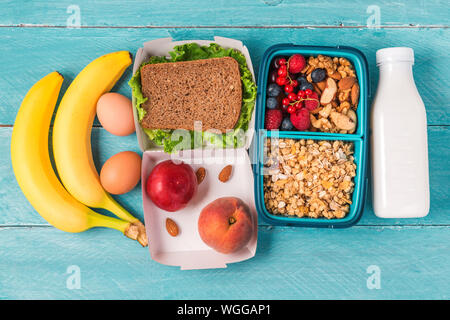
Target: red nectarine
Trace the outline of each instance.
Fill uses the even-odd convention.
[[[179,210],[185,207],[195,194],[197,189],[197,178],[192,168],[188,165],[182,162],[176,163],[171,160],[166,160],[156,165],[151,172],[146,183],[146,190],[148,195],[156,206],[164,210],[172,212]]]

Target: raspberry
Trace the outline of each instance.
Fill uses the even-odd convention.
[[[297,109],[298,110],[294,113],[290,114],[290,119],[295,128],[296,128],[301,131],[305,131],[309,129],[310,125],[310,121],[309,110],[305,108]]]
[[[288,69],[290,73],[296,74],[298,73],[305,68],[306,64],[305,58],[301,55],[299,54],[295,54],[291,56],[288,61]]]
[[[309,94],[304,102],[306,108],[310,111],[315,110],[319,105],[318,97],[317,93],[313,91],[310,95]],[[313,100],[308,100],[310,99],[315,99]]]
[[[275,109],[273,110],[269,110],[266,112],[265,121],[265,128],[268,130],[274,130],[279,128],[283,117],[282,114],[281,110]]]

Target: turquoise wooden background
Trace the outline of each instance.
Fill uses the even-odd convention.
[[[131,1],[105,0],[15,1],[5,0],[0,3],[0,201],[0,299],[71,299],[84,298],[107,299],[311,299],[450,298],[450,198],[449,185],[450,63],[450,11],[447,1],[371,1],[359,0],[325,1],[262,0],[192,1]],[[144,41],[164,37],[178,39],[210,39],[215,35],[240,39],[248,46],[256,70],[266,48],[273,44],[284,43],[355,46],[365,53],[369,61],[372,90],[376,89],[378,74],[374,61],[376,49],[389,46],[409,46],[414,48],[416,56],[414,71],[417,85],[427,107],[431,193],[431,211],[425,219],[377,219],[371,208],[370,193],[361,221],[354,227],[342,230],[260,226],[257,254],[252,260],[230,265],[225,269],[185,271],[159,264],[151,260],[147,250],[113,230],[97,229],[80,234],[66,234],[48,225],[32,208],[22,194],[15,180],[10,163],[10,139],[15,116],[22,99],[32,84],[49,72],[57,70],[65,76],[64,89],[84,66],[99,55],[118,50],[136,51]],[[98,126],[93,131],[93,146],[96,163],[99,167],[109,156],[124,150],[138,151],[136,136],[114,137]],[[137,188],[128,194],[116,198],[142,219],[141,191]],[[81,272],[81,289],[69,290],[66,285],[68,266],[77,265]],[[378,266],[381,273],[381,289],[368,289],[368,266]],[[130,91],[126,83],[132,73],[129,69],[114,90],[129,96]],[[74,8],[80,10],[81,28],[66,27]],[[379,8],[380,26],[374,26],[371,17]]]

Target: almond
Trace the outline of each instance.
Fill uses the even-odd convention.
[[[357,105],[359,98],[359,87],[358,83],[355,83],[352,88],[351,91],[351,100],[353,105]]]
[[[331,78],[327,78],[326,82],[327,86],[326,87],[323,91],[320,99],[320,103],[323,105],[326,105],[331,102],[334,98],[337,91],[337,86],[335,80]]]
[[[339,81],[338,86],[340,90],[346,90],[351,89],[355,82],[356,82],[356,78],[354,77],[345,77]]]
[[[228,165],[224,167],[219,174],[219,175],[218,179],[222,182],[227,182],[230,178],[232,171],[232,165]]]
[[[319,95],[320,95],[322,91],[316,83],[313,83],[314,91]]]
[[[326,80],[324,80],[322,81],[317,83],[318,88],[322,91],[326,88]]]
[[[166,220],[166,228],[168,232],[171,236],[175,237],[179,234],[179,230],[177,224],[172,219],[168,218]]]
[[[206,171],[205,168],[201,167],[197,169],[196,174],[198,184],[200,184],[204,179],[206,175]]]
[[[339,72],[334,72],[330,74],[329,73],[329,77],[330,77],[336,80],[340,80],[342,78]]]
[[[318,114],[321,110],[322,112],[323,107],[319,107],[309,112],[312,114]]]

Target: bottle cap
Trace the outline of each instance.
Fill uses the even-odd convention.
[[[387,62],[409,62],[414,63],[414,52],[412,48],[406,47],[392,47],[386,48],[381,49],[376,52],[376,59],[377,65]]]

